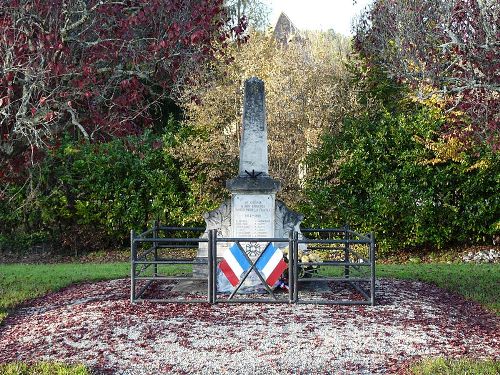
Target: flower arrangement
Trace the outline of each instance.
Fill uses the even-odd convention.
[[[299,262],[304,263],[312,263],[314,264],[300,264],[298,268],[298,278],[310,278],[317,274],[320,266],[314,263],[319,263],[323,262],[322,255],[318,252],[312,251],[308,252],[300,249],[298,251],[298,256]],[[288,290],[288,269],[286,269],[278,282],[276,286],[284,289]],[[288,246],[281,249],[283,253],[283,257],[286,263],[289,263],[289,250]]]

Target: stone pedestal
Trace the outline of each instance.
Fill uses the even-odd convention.
[[[265,233],[265,237],[285,238],[288,239],[291,232],[295,230],[300,233],[300,224],[304,216],[287,208],[283,201],[276,199],[272,196],[272,230],[269,226],[268,216],[259,214],[257,217],[249,218],[241,218],[241,214],[247,211],[240,206],[239,214],[234,215],[232,212],[232,202],[235,197],[242,197],[236,193],[232,198],[227,200],[218,208],[205,214],[206,230],[201,238],[208,238],[208,231],[212,229],[216,229],[219,237],[264,237],[260,235]],[[208,250],[207,243],[200,243],[197,257],[200,262],[206,262],[208,254]],[[208,273],[207,266],[205,264],[194,267],[194,275],[198,277],[206,277]],[[218,256],[221,257],[230,244],[222,242],[218,244]],[[250,232],[243,223],[247,223],[258,229],[258,232]],[[274,245],[280,248],[284,248],[288,246],[288,242],[281,242]],[[240,220],[238,224],[232,225],[236,220]],[[267,208],[266,204],[262,204],[264,208]],[[260,233],[259,236],[252,233]],[[250,194],[245,197],[252,197]],[[250,257],[252,256],[250,248]]]

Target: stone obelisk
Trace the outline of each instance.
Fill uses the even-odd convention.
[[[245,82],[239,169],[238,175],[226,182],[226,187],[231,193],[231,198],[227,200],[217,209],[204,214],[207,226],[204,238],[210,229],[217,229],[218,237],[257,238],[288,238],[288,233],[293,230],[300,231],[300,222],[304,217],[288,209],[284,203],[276,199],[276,194],[280,188],[280,182],[269,175],[268,151],[264,82],[256,77],[252,77]],[[241,244],[249,257],[255,259],[263,250],[265,243],[257,242],[245,242]],[[224,282],[225,276],[221,273],[218,277],[218,290],[223,292],[225,287],[230,288],[230,284]],[[200,244],[197,258],[206,259],[207,255],[206,244]],[[245,285],[250,287],[261,283],[259,278],[255,275],[249,278]],[[228,245],[221,242],[218,246],[218,256],[222,257]],[[200,276],[207,274],[202,268],[196,267],[194,272]],[[279,246],[286,246],[287,242],[274,244]]]
[[[264,82],[254,77],[245,81],[245,87],[241,145],[240,150],[239,172],[237,177],[227,181],[226,186],[231,193],[231,209],[232,237],[274,237],[275,194],[280,189],[280,183],[269,176],[267,130],[265,105]],[[253,256],[251,248],[249,256]]]
[[[244,103],[242,126],[242,140],[240,148],[239,177],[244,178],[249,177],[249,172],[254,171],[261,173],[262,177],[269,177],[268,160],[267,125],[266,120],[264,82],[254,76],[245,82]]]

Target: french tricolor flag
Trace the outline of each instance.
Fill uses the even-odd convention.
[[[235,242],[229,249],[227,249],[223,256],[223,260],[221,262],[218,267],[221,270],[232,285],[235,286],[239,283],[240,278],[244,272],[248,270],[251,266],[241,249]]]
[[[269,243],[269,244],[266,248],[256,264],[256,267],[261,273],[269,286],[273,286],[280,277],[283,272],[288,266],[284,260],[282,251],[278,248],[274,247],[273,243]]]

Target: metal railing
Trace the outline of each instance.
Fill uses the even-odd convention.
[[[147,298],[146,293],[154,282],[170,282],[184,280],[189,281],[193,281],[197,280],[202,281],[207,279],[202,277],[193,277],[189,269],[187,274],[175,275],[171,275],[168,271],[165,275],[159,272],[159,267],[174,266],[178,268],[183,265],[187,266],[200,265],[208,267],[208,262],[201,261],[194,256],[188,257],[182,257],[178,255],[178,251],[191,249],[193,253],[198,248],[200,243],[208,243],[208,239],[204,238],[174,237],[179,233],[183,234],[188,233],[202,233],[206,228],[194,228],[170,227],[162,226],[155,222],[152,228],[138,235],[132,230],[131,233],[131,293],[130,298],[132,302],[148,300],[154,302],[182,302],[193,303],[200,302],[207,303],[207,298],[197,298],[192,296],[188,299],[182,301],[178,296],[170,298]],[[147,272],[151,266],[153,266],[151,272]],[[143,284],[138,286],[138,282]],[[143,248],[146,245],[150,246]],[[164,235],[161,236],[162,231]]]
[[[363,235],[353,231],[347,226],[337,229],[305,229],[300,233],[295,231],[290,234],[290,238],[219,238],[216,230],[210,230],[205,232],[205,228],[166,227],[155,223],[152,228],[138,235],[131,231],[131,302],[145,301],[160,302],[204,303],[305,303],[355,305],[364,304],[375,305],[375,259],[376,247],[374,234]],[[288,266],[287,271],[288,291],[284,292],[268,285],[256,265],[269,243],[288,244]],[[219,265],[223,256],[220,250],[226,244],[236,244],[250,266],[239,278],[239,283],[229,292],[218,290],[218,280],[221,276]],[[263,293],[241,293],[244,283],[252,272],[259,278],[263,288]],[[243,249],[242,243],[263,243],[262,250],[251,258]],[[349,291],[348,297],[339,298],[330,290],[332,285]],[[207,258],[196,257],[199,245],[206,246]],[[320,284],[326,287],[326,291],[315,293],[311,286]],[[311,259],[313,253],[319,253],[324,260]],[[196,237],[186,234],[198,233],[203,236]]]
[[[319,238],[299,238],[298,232],[294,233],[292,262],[294,266],[293,303],[339,304],[344,305],[375,304],[375,277],[376,245],[373,233],[364,235],[351,231],[349,226],[338,229],[306,229],[301,232],[305,235],[317,234]],[[299,281],[306,282],[334,282],[338,284],[345,284],[360,294],[362,299],[355,300],[349,299],[322,299],[302,297],[300,292],[304,289],[299,286]],[[327,252],[330,256],[319,262],[298,259],[300,244],[308,246],[309,252],[313,250]],[[312,267],[321,267],[321,272],[316,272],[318,276],[298,277],[298,271],[299,267],[307,268]],[[328,270],[340,268],[340,275],[330,276]],[[353,246],[357,247],[356,251]]]

